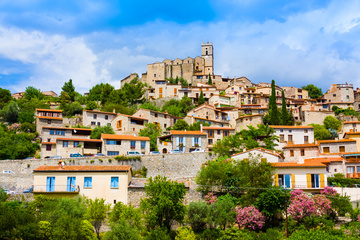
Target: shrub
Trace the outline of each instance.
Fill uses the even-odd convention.
[[[262,214],[262,213],[257,210],[254,206],[252,206],[248,207],[240,208],[242,207],[236,207],[237,217],[236,215],[236,220],[239,225],[239,227],[244,227],[248,229],[253,230],[262,229],[265,223],[265,218]]]
[[[96,161],[92,159],[93,160],[90,160],[91,165],[92,164]]]
[[[208,204],[210,204],[217,201],[217,197],[211,192],[210,192],[203,198],[205,198],[205,202]]]
[[[104,159],[99,158],[99,160],[98,158],[99,162],[101,162],[102,164],[103,160]]]
[[[175,240],[192,240],[196,239],[196,236],[193,230],[189,227],[180,227],[177,231],[176,235]]]
[[[316,213],[316,209],[314,200],[312,199],[304,193],[296,190],[291,193],[291,202],[288,208],[288,212],[293,219],[299,221],[303,220],[304,218],[308,216],[312,216]]]
[[[197,201],[199,202],[190,202],[190,203],[187,209],[187,222],[195,232],[199,232],[205,230],[207,226],[208,210],[208,206],[205,202],[201,201]]]
[[[108,159],[108,162],[111,163],[112,161],[112,159]]]

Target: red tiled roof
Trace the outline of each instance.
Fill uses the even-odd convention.
[[[78,138],[58,138],[55,140],[59,141],[57,140],[66,141],[75,141],[90,142],[102,142],[102,140],[98,139],[94,139]]]
[[[269,127],[274,128],[282,128],[289,129],[287,128],[296,129],[307,129],[311,128],[312,130],[313,126],[294,126],[278,125],[269,125]]]
[[[350,135],[360,135],[360,132],[345,132],[344,136],[345,134]]]
[[[356,142],[356,140],[354,139],[342,139],[340,140],[319,140],[316,142],[321,143],[336,143],[340,142],[338,143],[345,142]]]
[[[282,148],[304,148],[308,147],[306,148],[313,147],[317,147],[320,145],[316,144],[290,144],[286,145]]]
[[[277,163],[270,163],[276,168],[284,168],[295,167],[299,168],[304,167],[325,167],[327,166],[321,163],[315,162],[306,163],[290,162],[279,162]]]
[[[306,159],[303,161],[306,163],[312,163],[316,162],[320,163],[327,164],[331,162],[340,162],[344,159],[340,157],[318,157],[320,158],[316,158]]]
[[[200,131],[184,131],[172,130],[170,131],[172,135],[205,135],[207,134]]]
[[[62,113],[62,110],[47,109],[36,109],[36,111],[52,112],[57,112]]]
[[[37,116],[38,118],[43,119],[50,119],[59,120],[63,120],[63,118],[59,117],[55,117],[41,116]]]
[[[112,166],[114,165],[110,165],[106,166],[63,166],[63,168],[62,168],[58,166],[41,166],[35,169],[34,168],[34,172],[126,172],[131,170],[131,166],[127,165],[120,165]]]
[[[135,140],[150,141],[150,138],[148,137],[143,137],[131,135],[123,135],[107,134],[101,134],[102,139],[111,140]]]
[[[346,124],[359,123],[360,123],[360,121],[345,121],[342,123]]]
[[[41,144],[46,145],[56,145],[56,142],[41,142]]]
[[[60,127],[48,126],[44,126],[41,128],[50,129],[54,129],[69,130],[79,130],[92,131],[92,129],[86,128],[76,128]]]
[[[214,126],[216,127],[203,127],[203,130],[235,130],[235,128],[227,127],[218,127]]]

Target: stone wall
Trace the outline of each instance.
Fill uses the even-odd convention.
[[[143,155],[141,160],[136,160],[118,161],[111,157],[95,157],[73,158],[62,158],[66,165],[131,165],[134,171],[140,169],[144,166],[148,169],[148,177],[154,177],[158,175],[165,176],[173,180],[189,181],[189,189],[186,196],[186,202],[199,199],[201,196],[196,191],[196,186],[193,180],[203,164],[207,161],[214,158],[206,152],[202,153],[165,154],[157,155]],[[34,160],[4,160],[0,161],[0,186],[6,189],[12,190],[20,193],[24,190],[31,187],[34,181],[33,170],[42,165],[57,165],[59,160],[60,159],[36,159]],[[129,189],[129,203],[136,205],[140,202],[140,198],[144,196],[143,189]],[[13,173],[3,173],[4,170],[9,170]]]

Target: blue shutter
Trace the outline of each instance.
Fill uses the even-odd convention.
[[[291,175],[284,175],[285,180],[284,178],[284,180],[285,184],[284,184],[286,188],[291,188],[291,182],[290,184]]]
[[[179,146],[179,137],[176,137],[176,146]]]
[[[54,130],[50,130],[50,135],[54,135]]]
[[[50,186],[51,188],[50,181],[51,183],[50,177],[47,177],[47,180],[46,191],[50,191]]]
[[[183,145],[185,148],[186,144],[186,139],[187,138],[183,137]]]
[[[46,191],[52,192],[55,191],[55,177],[47,177],[47,187]]]
[[[201,146],[201,137],[198,138],[198,144],[200,148]]]
[[[192,137],[192,147],[196,146],[195,145],[195,139],[196,138]]]
[[[62,136],[65,136],[65,131],[62,130],[61,133]]]

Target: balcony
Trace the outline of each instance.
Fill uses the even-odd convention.
[[[347,173],[347,176],[345,177],[350,178],[360,178],[360,173]]]
[[[79,185],[72,186],[64,185],[54,185],[56,186],[50,185],[35,185],[32,193],[43,194],[51,193],[49,194],[58,193],[77,194],[80,192],[80,189]]]

